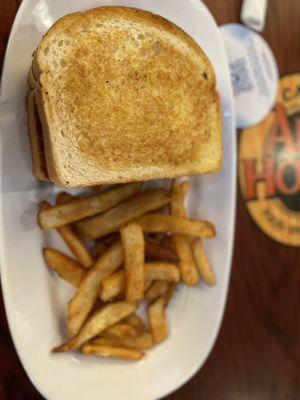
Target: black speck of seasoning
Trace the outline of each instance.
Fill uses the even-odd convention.
[[[46,95],[48,95],[48,92],[46,92]]]
[[[206,72],[205,71],[203,74],[204,79],[206,79],[207,81],[208,77]]]
[[[109,83],[109,80],[107,80],[106,83]]]
[[[69,184],[69,181],[66,181],[66,184]]]

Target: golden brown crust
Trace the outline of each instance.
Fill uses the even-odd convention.
[[[45,35],[36,53],[35,70],[40,77],[40,84],[37,91],[39,112],[42,120],[48,170],[50,178],[61,185],[73,187],[105,183],[125,182],[202,173],[216,171],[221,165],[221,130],[220,103],[215,88],[215,76],[212,66],[202,50],[184,31],[163,18],[144,11],[122,7],[101,7],[82,13],[76,13],[61,18]]]
[[[50,145],[49,140],[49,129],[47,119],[45,115],[43,104],[41,86],[38,84],[35,91],[35,99],[38,112],[39,119],[41,124],[42,138],[43,136],[44,152],[45,162],[47,169],[47,174],[50,180],[54,182],[57,182],[55,171],[56,170],[52,168],[53,164],[53,159]]]
[[[28,74],[27,80],[28,86],[31,90],[34,90],[36,87],[37,81],[34,76],[33,73],[32,68],[30,68]]]
[[[28,128],[28,130],[30,141],[32,160],[33,168],[33,172],[36,177],[40,180],[48,180],[47,167],[44,152],[44,148],[41,127],[35,102],[35,97],[33,91],[31,91],[28,96],[27,101]]]

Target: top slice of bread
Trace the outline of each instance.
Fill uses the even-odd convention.
[[[122,7],[100,7],[86,12],[67,15],[56,22],[43,38],[37,50],[33,66],[34,74],[39,81],[37,89],[37,100],[42,123],[48,172],[50,179],[62,186],[75,187],[107,183],[117,183],[204,173],[215,171],[220,167],[222,157],[220,103],[215,87],[215,75],[209,60],[199,46],[182,30],[167,20],[145,11]]]

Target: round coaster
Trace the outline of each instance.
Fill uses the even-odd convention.
[[[246,129],[241,133],[239,151],[239,178],[241,190],[249,212],[257,224],[265,233],[278,242],[293,246],[300,246],[300,74],[293,74],[281,78],[278,90],[275,107],[272,111],[261,123],[254,127]]]
[[[268,44],[260,35],[248,28],[240,24],[227,24],[220,28],[229,62],[236,112],[236,124],[238,128],[243,128],[251,126],[260,122],[270,111],[274,105],[278,84],[278,68],[273,54]]]

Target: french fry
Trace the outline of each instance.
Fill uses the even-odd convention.
[[[135,220],[141,226],[144,231],[149,232],[169,232],[173,234],[180,234],[193,236],[198,237],[215,237],[215,230],[213,224],[207,221],[201,221],[183,218],[176,217],[172,215],[157,214],[153,213],[149,213],[140,217]]]
[[[86,274],[86,269],[82,267],[79,263],[62,253],[52,248],[44,248],[43,253],[46,264],[59,275],[59,276],[73,285],[79,287]]]
[[[173,240],[175,248],[179,258],[179,267],[181,274],[181,280],[187,285],[192,286],[197,284],[199,280],[199,276],[195,262],[191,245],[192,245],[190,236],[178,235],[174,235]]]
[[[184,218],[186,217],[186,214],[184,206],[184,202],[186,195],[187,195],[190,188],[190,185],[188,181],[185,181],[180,183],[175,179],[172,184],[172,188],[171,207],[171,211],[173,215]]]
[[[183,282],[187,285],[191,286],[197,284],[199,280],[199,276],[194,258],[191,240],[189,236],[176,234],[171,237],[173,241],[175,250],[179,258],[179,267],[181,274],[181,278]],[[173,183],[171,199],[171,209],[172,213],[175,217],[186,218],[186,213],[184,207],[184,197],[187,191],[189,186],[187,182],[180,185],[176,180]]]
[[[196,239],[193,244],[194,255],[199,272],[201,276],[205,282],[206,283],[211,286],[215,285],[216,281],[216,277],[214,272],[209,262],[205,253],[203,245],[201,239]]]
[[[123,320],[123,322],[133,326],[136,330],[138,335],[142,335],[144,333],[145,329],[144,323],[140,317],[139,317],[135,314],[131,314]]]
[[[126,281],[125,297],[127,302],[134,302],[142,299],[144,294],[144,261],[145,255],[144,246],[144,237],[143,232],[139,225],[131,223],[120,230],[124,256],[124,262]]]
[[[177,264],[166,262],[147,262],[149,263],[145,263],[145,277],[146,281],[148,279],[152,281],[155,280],[165,280],[171,282],[178,282],[180,277],[179,276],[179,271],[176,265]]]
[[[145,299],[152,300],[156,299],[165,293],[169,285],[170,284],[166,281],[162,281],[158,280],[156,282],[155,280],[145,294]]]
[[[140,189],[140,183],[133,183],[120,186],[114,189],[108,191],[83,198],[78,199],[69,203],[59,205],[55,206],[48,210],[40,211],[38,215],[38,221],[41,228],[45,230],[46,229],[55,228],[66,225],[84,218],[90,217],[108,210],[123,201],[138,193]]]
[[[126,281],[125,280],[125,274],[124,270],[121,270],[103,279],[103,280],[100,286],[99,295],[100,299],[104,302],[110,301],[121,294],[125,294]]]
[[[122,226],[136,218],[150,211],[157,209],[170,202],[170,198],[165,190],[157,189],[142,193],[141,195],[133,199],[128,200],[125,202],[118,205],[106,212],[98,216],[81,221],[76,223],[76,228],[78,232],[83,239],[94,239],[102,237],[118,230]]]
[[[57,230],[60,235],[65,242],[72,253],[79,263],[86,268],[90,268],[94,263],[94,261],[89,252],[85,246],[70,226],[62,226],[64,227],[57,228]]]
[[[165,280],[171,282],[179,282],[179,271],[176,265],[171,263],[161,262],[153,262],[151,263],[145,263],[145,285],[150,285],[147,283],[156,280]],[[107,302],[120,295],[124,295],[126,284],[125,272],[121,270],[103,279],[102,283],[100,287],[100,298],[103,302]]]
[[[131,348],[139,350],[145,350],[149,349],[153,347],[153,340],[152,335],[148,332],[146,332],[141,335],[136,337],[114,338],[110,338],[98,337],[94,339],[91,343],[92,344],[96,344],[112,346],[121,347]]]
[[[161,260],[173,262],[177,262],[178,258],[176,254],[171,250],[170,249],[157,244],[155,241],[147,238],[145,241],[145,256],[147,259],[154,260]]]
[[[155,302],[148,306],[147,310],[149,325],[150,326],[154,341],[157,343],[161,342],[167,337],[168,333],[167,324],[165,316],[165,301],[164,297],[159,297]]]
[[[121,322],[117,324],[110,327],[105,331],[102,333],[103,337],[110,338],[123,338],[127,337],[136,336],[138,335],[137,330],[131,325]]]
[[[93,313],[86,322],[83,326],[79,333],[72,338],[68,341],[57,347],[52,350],[54,352],[64,352],[79,348],[84,344],[107,329],[111,326],[117,323],[127,316],[131,314],[135,311],[136,306],[125,302],[115,302],[117,303],[110,304],[100,308]]]
[[[165,261],[176,262],[178,261],[178,257],[170,247],[173,246],[169,246],[171,238],[169,238],[167,246],[157,244],[156,241],[149,238],[145,239],[145,257],[152,261],[156,260],[161,261]],[[114,233],[107,236],[97,241],[96,242],[93,254],[94,257],[96,257],[103,253],[107,247],[112,245],[120,240],[120,236],[119,233]]]
[[[106,345],[96,344],[85,344],[81,350],[82,353],[88,355],[92,355],[108,357],[115,357],[130,360],[139,360],[143,357],[143,353],[140,351],[135,349],[123,347],[110,346]]]
[[[183,181],[185,182],[181,182],[180,185],[182,194],[184,198],[185,198],[188,193],[188,192],[190,188],[190,183],[187,181]]]
[[[152,283],[152,280],[148,279],[145,279],[145,285],[144,283],[145,288],[145,292],[149,290],[148,289],[151,287]]]
[[[73,201],[77,200],[80,198],[77,196],[71,195],[70,193],[66,192],[59,192],[56,196],[56,204],[59,205],[69,203]]]
[[[42,211],[50,209],[52,206],[48,203],[50,202],[44,201],[42,201],[39,205],[38,207],[39,211]]]
[[[107,251],[104,255],[100,257],[92,268],[88,272],[78,289],[75,295],[69,303],[68,312],[68,318],[67,323],[69,331],[73,334],[77,334],[91,311],[98,297],[98,290],[101,282],[104,278],[117,270],[123,261],[123,252],[121,244],[117,243],[109,249]]]
[[[172,282],[170,283],[169,283],[168,287],[164,295],[165,303],[165,307],[167,307],[170,301],[173,296],[174,293],[177,286],[177,283]]]
[[[77,260],[83,267],[88,268],[93,265],[93,260],[87,249],[76,234],[74,232],[70,226],[64,226],[56,229],[60,235],[65,242],[72,253]],[[44,201],[40,204],[39,209],[44,211],[53,208],[48,202]]]

